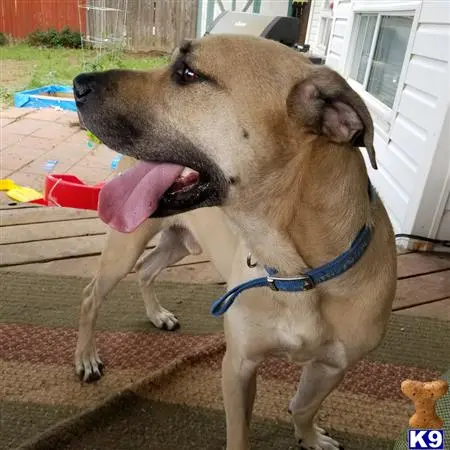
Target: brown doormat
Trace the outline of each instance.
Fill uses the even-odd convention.
[[[73,373],[72,362],[80,297],[85,280],[18,273],[1,273],[0,277],[1,299],[0,322],[0,448],[55,449],[153,449],[157,450],[192,449],[219,450],[225,446],[225,427],[220,388],[220,362],[224,347],[221,332],[221,321],[208,315],[210,301],[223,291],[222,287],[163,283],[157,286],[160,301],[179,316],[183,327],[177,333],[159,332],[147,323],[137,286],[130,282],[122,282],[104,305],[99,322],[99,347],[108,369],[103,380],[93,385],[80,385]],[[388,450],[407,423],[410,402],[402,397],[399,387],[404,378],[427,380],[437,378],[450,364],[450,323],[431,319],[394,315],[382,346],[354,368],[341,385],[325,402],[319,413],[319,423],[343,443],[347,450]],[[296,366],[280,360],[268,360],[260,370],[254,422],[252,426],[252,449],[295,449],[295,443],[287,409],[289,399],[295,390],[300,371]]]

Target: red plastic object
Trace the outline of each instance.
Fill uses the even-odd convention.
[[[44,190],[44,198],[31,201],[33,203],[48,206],[56,206],[80,209],[93,210],[98,210],[98,200],[100,191],[104,184],[104,182],[91,186],[87,185],[74,175],[64,174],[51,174],[46,176]]]

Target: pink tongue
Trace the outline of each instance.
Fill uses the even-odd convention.
[[[133,231],[155,212],[158,206],[159,200],[174,182],[184,169],[182,166],[165,163],[153,163],[141,162],[126,171],[106,184],[100,191],[98,211],[100,219],[119,232],[129,233]]]

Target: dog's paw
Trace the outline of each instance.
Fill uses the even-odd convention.
[[[329,436],[327,432],[318,426],[314,425],[314,429],[307,433],[304,433],[302,437],[299,437],[297,432],[298,443],[300,444],[300,450],[343,450],[343,446],[338,442]]]
[[[104,365],[98,356],[99,355],[94,356],[80,357],[76,356],[75,367],[76,373],[80,380],[80,381],[88,383],[94,382],[99,380],[103,375],[104,369]]]
[[[160,307],[154,311],[147,311],[147,315],[151,323],[157,328],[170,331],[176,331],[180,326],[179,322],[175,315],[163,307]]]

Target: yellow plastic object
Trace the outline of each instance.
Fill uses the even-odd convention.
[[[18,187],[12,189],[7,192],[8,197],[18,202],[28,202],[42,198],[44,196],[39,192],[31,188],[18,186]]]
[[[39,192],[34,189],[27,187],[20,186],[14,183],[13,180],[7,179],[2,179],[0,182],[0,191],[6,191],[6,195],[16,202],[28,202],[39,199],[43,197],[42,193]]]
[[[0,191],[8,191],[18,186],[10,179],[0,179]]]

